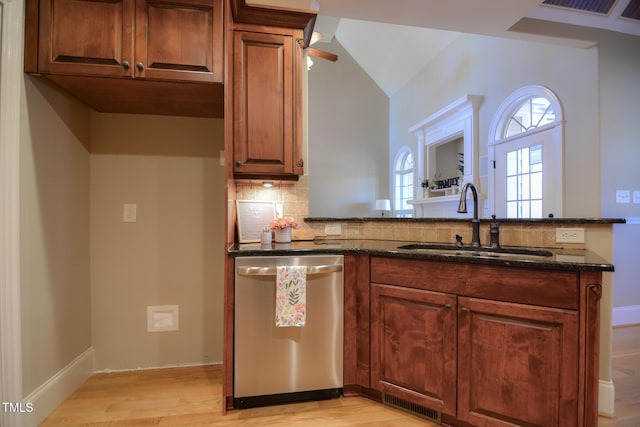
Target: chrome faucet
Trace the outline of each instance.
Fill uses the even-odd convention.
[[[461,195],[458,209],[457,210],[458,213],[467,213],[466,198],[467,189],[471,188],[474,204],[474,214],[472,222],[472,236],[471,247],[480,247],[480,223],[478,215],[478,197],[476,188],[473,183],[466,183],[463,187],[461,191]]]

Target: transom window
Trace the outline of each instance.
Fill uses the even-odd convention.
[[[502,137],[507,138],[553,122],[555,121],[555,116],[552,105],[546,98],[538,97],[530,97],[523,103],[511,117],[505,129],[505,133]]]
[[[412,206],[407,202],[414,198],[413,192],[414,182],[414,163],[412,153],[407,149],[400,152],[395,163],[394,202],[395,217],[412,217]]]

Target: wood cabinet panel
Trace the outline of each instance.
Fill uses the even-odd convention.
[[[207,117],[224,117],[223,89],[224,51],[223,0],[27,0],[25,18],[25,72],[41,74],[60,85],[98,111],[126,113],[161,114]]]
[[[458,361],[458,419],[479,426],[577,426],[578,380],[578,365],[575,358],[578,353],[578,312],[459,297]]]
[[[133,59],[133,0],[109,0],[105,1],[85,0],[40,0],[40,25],[38,67],[41,73],[93,75],[121,77],[132,76],[132,68],[125,66]]]
[[[344,390],[345,395],[361,393],[370,388],[370,302],[369,256],[360,254],[344,254],[344,279],[345,283],[344,298],[344,355],[343,368]]]
[[[456,411],[456,295],[451,295],[400,287],[372,284],[372,323],[371,330],[372,376],[371,385],[380,391],[419,405],[426,406],[454,416]]]
[[[374,256],[370,260],[371,298],[371,387],[403,400],[441,412],[443,421],[452,425],[499,426],[596,426],[597,420],[599,303],[602,277],[600,272],[553,271],[464,263],[439,262]],[[430,370],[423,366],[421,343],[429,337],[424,326],[428,318],[433,335],[437,325],[447,328],[447,318],[434,316],[438,304],[448,304],[432,297],[441,294],[458,302],[449,302],[456,313],[452,331],[438,333],[441,338],[454,336],[456,347],[438,354],[439,360],[456,360],[456,370],[448,375],[457,375],[453,396],[456,405],[446,405],[447,400],[430,399],[441,391],[440,376],[444,368]],[[429,371],[430,378],[424,385],[420,383],[423,373]],[[437,354],[431,347],[429,353]]]
[[[234,110],[234,173],[237,178],[263,178],[296,179],[302,172],[301,134],[302,130],[301,87],[301,64],[302,50],[299,40],[302,31],[284,30],[278,33],[268,33],[243,30],[234,32],[233,90]]]
[[[38,72],[44,73],[118,77],[132,77],[165,80],[215,82],[222,82],[223,58],[222,0],[179,0],[172,2],[161,0],[40,0]]]
[[[391,284],[504,301],[571,309],[579,309],[579,276],[577,272],[546,271],[528,269],[471,264],[441,262],[380,257],[373,257],[370,277],[373,282]]]
[[[136,77],[155,79],[182,80],[210,82],[222,81],[223,49],[223,39],[221,2],[217,0],[182,0],[175,2],[152,0],[136,0],[136,7],[135,72]]]

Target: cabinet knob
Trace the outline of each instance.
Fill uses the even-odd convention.
[[[236,166],[241,166],[242,164],[243,163],[239,160],[235,162]]]
[[[445,304],[444,307],[446,309],[451,309],[452,307],[452,305],[450,304]]]
[[[142,63],[141,62],[137,62],[136,64],[136,68],[140,71],[144,70],[144,67]]]
[[[468,308],[464,307],[462,307],[461,310],[462,313],[467,313],[469,311]]]
[[[122,67],[126,70],[127,70],[131,67],[130,66],[129,62],[125,60],[125,61],[122,62]]]

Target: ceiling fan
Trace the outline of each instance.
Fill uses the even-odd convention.
[[[311,39],[309,45],[306,49],[308,54],[312,56],[318,57],[332,62],[336,62],[338,60],[338,56],[332,53],[319,49],[310,47],[315,43],[322,39],[323,35],[319,32],[315,31],[312,34]]]
[[[322,50],[310,47],[307,50],[308,54],[317,57],[333,62],[337,62],[338,56],[332,53]]]

